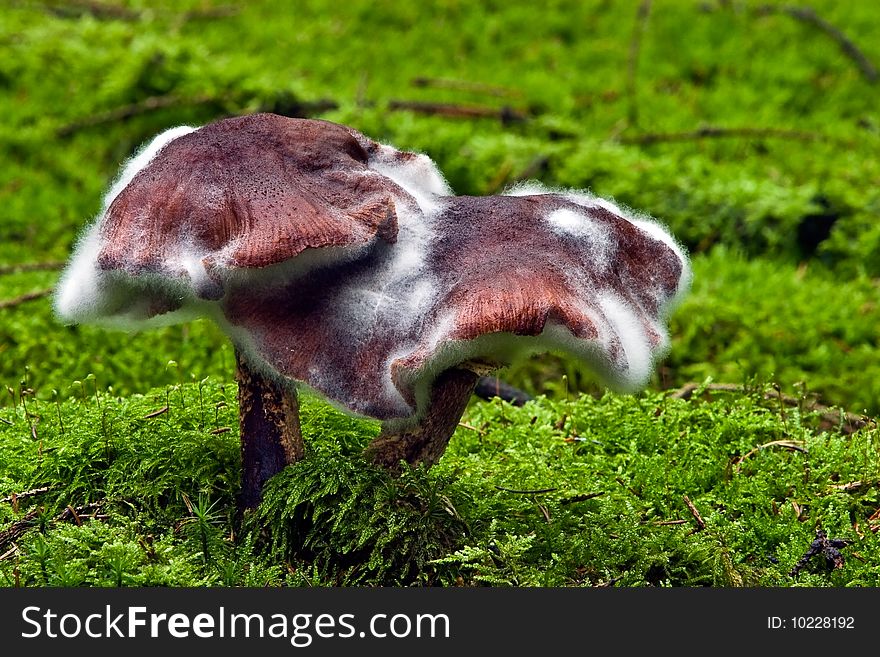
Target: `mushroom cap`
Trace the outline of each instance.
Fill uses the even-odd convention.
[[[170,269],[170,263],[182,245],[203,256],[207,268],[247,269],[263,267],[285,261],[311,248],[340,247],[372,242],[376,237],[393,242],[397,231],[393,197],[401,195],[384,177],[371,174],[367,166],[368,154],[349,129],[329,122],[310,120],[293,121],[276,115],[258,114],[214,123],[169,142],[111,202],[101,226],[104,244],[97,258],[102,269],[120,269],[136,274],[147,270],[182,276],[183,271]]]
[[[588,194],[531,188],[489,197],[453,196],[429,158],[381,145],[348,128],[327,122],[256,115],[162,134],[127,166],[107,197],[103,214],[81,241],[59,287],[55,308],[65,320],[143,327],[199,315],[214,318],[253,364],[283,381],[307,384],[347,411],[383,420],[414,423],[427,412],[430,386],[444,370],[479,362],[502,366],[530,353],[559,349],[587,362],[606,384],[631,391],[645,383],[657,358],[669,348],[664,319],[687,287],[690,276],[687,257],[661,226]]]
[[[397,234],[397,211],[419,207],[416,199],[390,178],[370,168],[369,160],[389,166],[423,157],[386,148],[347,127],[325,121],[293,119],[271,114],[258,114],[215,122],[198,129],[176,128],[160,135],[128,164],[106,198],[102,215],[82,240],[63,281],[56,306],[62,316],[74,321],[139,322],[182,308],[188,299],[218,300],[231,280],[274,274],[273,265],[288,264],[279,276],[289,278],[292,261],[298,274],[339,259],[355,258],[374,241],[394,242]],[[127,287],[139,288],[132,298]]]
[[[317,273],[308,280],[269,290],[266,295],[232,294],[222,301],[225,319],[249,338],[249,349],[286,377],[307,383],[349,411],[384,420],[415,421],[426,412],[431,384],[445,369],[476,362],[502,366],[531,353],[558,349],[587,362],[605,383],[619,390],[635,390],[646,383],[655,361],[669,348],[664,319],[689,282],[688,262],[678,245],[657,225],[642,219],[629,219],[617,206],[583,195],[541,194],[525,196],[448,197],[434,213],[421,218],[432,227],[425,244],[380,245],[367,259]],[[402,270],[390,265],[401,248],[422,254],[417,266]]]

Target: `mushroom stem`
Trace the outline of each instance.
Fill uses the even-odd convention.
[[[238,385],[238,392],[242,466],[241,489],[238,501],[239,512],[256,507],[262,499],[262,492],[265,482],[288,465],[301,459],[305,451],[299,420],[299,407],[296,389],[292,386],[283,386],[250,367],[245,356],[236,350],[236,378]]]
[[[451,369],[442,373],[433,385],[426,415],[418,426],[406,431],[398,432],[385,428],[365,449],[365,456],[375,464],[397,473],[400,469],[400,462],[404,461],[411,465],[422,463],[429,467],[438,461],[444,452],[468,403],[478,379],[478,374],[466,369]]]

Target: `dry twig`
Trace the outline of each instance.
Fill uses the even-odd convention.
[[[54,288],[50,288],[28,293],[11,299],[0,301],[0,309],[4,309],[14,307],[30,301],[40,299],[48,296],[52,294]]]
[[[818,141],[829,141],[827,136],[817,133],[778,128],[735,127],[730,128],[711,126],[706,126],[690,131],[663,133],[646,133],[638,135],[617,137],[617,141],[622,144],[649,145],[660,143],[680,142],[716,138],[739,138],[782,139],[811,142]]]
[[[0,549],[3,549],[9,543],[16,540],[26,533],[33,523],[33,522],[40,513],[40,509],[33,509],[22,518],[14,522],[6,529],[0,532]]]
[[[161,415],[169,411],[169,407],[167,405],[157,410],[144,415],[142,419],[150,419]]]
[[[540,494],[553,492],[559,489],[556,487],[546,488],[542,489],[522,490],[512,489],[496,485],[494,487],[498,490],[511,493],[518,494]]]
[[[774,390],[773,392],[767,391],[763,393],[764,399],[775,400],[780,399],[782,403],[789,407],[803,407],[803,411],[819,413],[820,418],[820,428],[827,431],[833,428],[839,428],[841,432],[848,435],[868,426],[873,420],[819,403],[782,394]],[[719,392],[742,393],[748,392],[743,385],[724,383],[703,384],[691,382],[668,394],[670,399],[678,399],[689,400],[699,390],[706,392]]]
[[[733,463],[739,469],[743,461],[752,456],[763,449],[776,446],[795,451],[806,453],[807,451],[802,441],[784,440],[776,440],[757,446],[742,456]]]
[[[560,505],[565,505],[585,501],[604,495],[606,493],[603,491],[594,492],[582,494],[577,494],[571,497],[562,499],[559,502]]]
[[[410,81],[412,86],[422,88],[428,87],[483,94],[501,97],[521,97],[522,93],[516,90],[513,90],[498,86],[477,82],[448,79],[442,79],[422,77],[417,77]]]
[[[486,432],[474,426],[464,422],[459,422],[458,425],[459,426],[475,432],[482,436],[486,434]]]
[[[697,523],[697,529],[694,531],[701,531],[706,528],[706,524],[696,507],[689,498],[686,494],[682,496],[686,505]]]
[[[125,120],[158,110],[174,107],[187,106],[194,106],[216,102],[222,102],[224,97],[208,95],[185,97],[174,95],[166,95],[164,96],[152,96],[138,102],[121,106],[77,120],[60,127],[56,131],[57,137],[67,137],[83,129]]]
[[[652,521],[651,525],[660,526],[672,526],[686,524],[688,521],[684,519],[676,519],[674,520],[656,521]]]
[[[866,80],[873,84],[877,82],[880,77],[877,69],[862,51],[857,47],[855,43],[844,34],[842,30],[818,15],[814,9],[808,6],[782,5],[763,5],[756,8],[756,12],[763,14],[785,14],[801,22],[812,26],[820,30],[837,43],[843,53],[855,63]]]
[[[11,548],[1,555],[0,556],[0,562],[1,562],[13,556],[19,551],[19,546],[13,543]]]
[[[49,261],[51,262],[22,263],[9,265],[0,265],[0,275],[5,275],[19,273],[38,271],[55,271],[64,268],[64,262]]]
[[[0,549],[5,548],[7,544],[16,540],[22,536],[33,526],[36,519],[42,511],[42,507],[30,511],[22,518],[14,522],[6,529],[0,532]],[[74,508],[70,505],[52,519],[52,523],[64,522],[73,520],[80,526],[83,517],[100,518],[97,512],[106,501],[102,500]]]
[[[880,482],[874,481],[869,481],[858,480],[841,484],[832,485],[831,489],[837,492],[852,493],[860,492],[865,489],[875,486]]]
[[[638,7],[629,50],[627,75],[628,121],[631,126],[636,126],[638,122],[637,76],[642,37],[644,33],[651,8],[652,0],[642,0]]]
[[[506,124],[525,121],[528,117],[524,112],[505,106],[499,109],[484,106],[398,100],[391,100],[388,105],[388,109],[393,111],[404,110],[425,114],[467,119],[484,118],[492,118],[497,119]]]
[[[0,503],[12,502],[18,500],[47,492],[52,488],[49,486],[44,486],[12,494],[3,498],[0,498]]]

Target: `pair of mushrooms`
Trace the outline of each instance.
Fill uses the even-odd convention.
[[[382,145],[349,128],[328,122],[260,114],[223,120],[198,128],[180,127],[163,132],[132,158],[107,194],[98,220],[81,238],[59,285],[55,305],[62,320],[141,329],[205,316],[217,322],[234,344],[237,358],[243,467],[240,506],[256,506],[265,480],[303,455],[295,388],[304,383],[349,413],[382,420],[382,432],[365,450],[371,461],[394,470],[401,462],[433,464],[442,455],[480,375],[526,354],[558,349],[584,361],[611,387],[631,391],[643,385],[668,344],[664,323],[669,310],[686,289],[690,276],[686,255],[659,225],[586,193],[521,187],[495,197],[454,196],[430,158]]]

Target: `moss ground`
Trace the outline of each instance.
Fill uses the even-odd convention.
[[[0,375],[0,499],[0,583],[10,585],[279,585],[383,584],[877,586],[878,435],[875,421],[848,435],[810,409],[814,399],[869,418],[880,415],[880,117],[870,66],[880,63],[880,11],[871,2],[811,0],[810,6],[862,54],[868,69],[818,26],[767,2],[655,2],[641,21],[637,2],[344,2],[247,2],[7,2],[0,25]],[[58,324],[46,296],[80,231],[99,209],[101,194],[132,150],[161,129],[260,110],[342,121],[379,140],[431,154],[458,194],[486,194],[530,177],[552,186],[586,188],[660,218],[693,254],[694,290],[671,319],[672,349],[645,394],[630,397],[605,394],[579,365],[551,355],[505,371],[505,379],[540,396],[522,409],[495,402],[474,402],[439,466],[392,480],[357,459],[376,426],[342,417],[315,399],[304,404],[309,457],[271,482],[263,508],[239,528],[233,514],[239,464],[232,351],[225,336],[205,321],[132,335]],[[818,560],[788,576],[819,528],[848,541],[845,568],[830,571]],[[705,390],[687,401],[671,397],[670,389],[711,380],[742,385],[740,393]],[[413,103],[479,107],[486,118],[463,118],[411,108]],[[774,386],[801,405],[777,404]],[[42,263],[39,270],[15,271],[21,263]],[[700,530],[685,494],[706,523]]]

